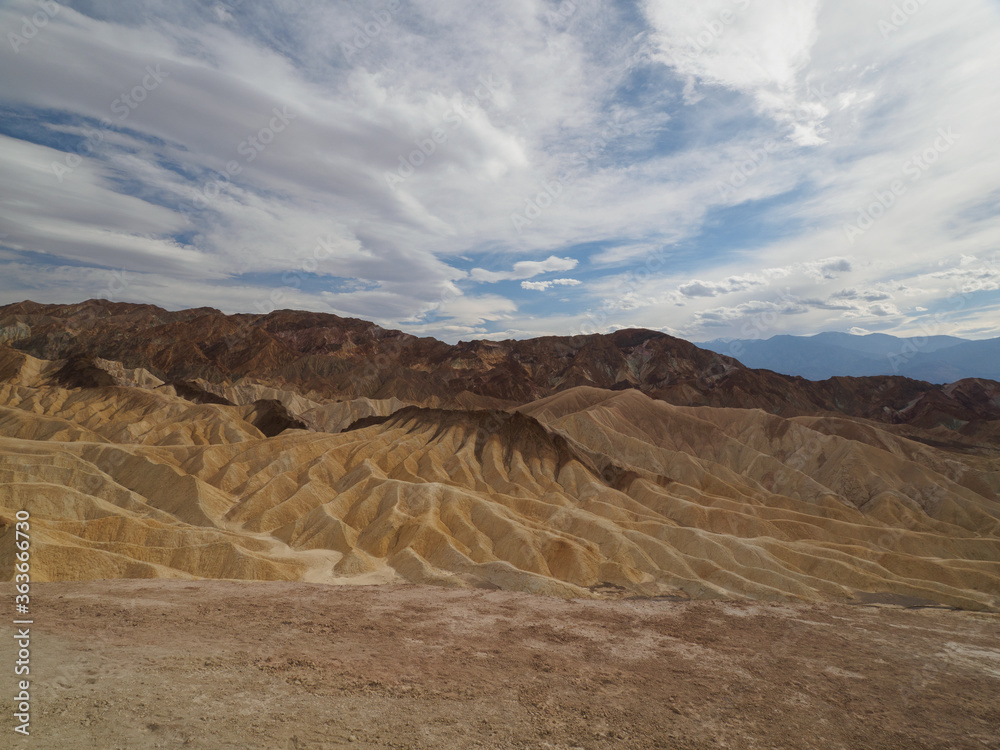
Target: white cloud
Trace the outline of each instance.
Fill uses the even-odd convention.
[[[818,35],[817,22],[820,0],[701,0],[697,2],[679,2],[675,0],[646,0],[643,7],[653,29],[657,57],[688,78],[684,96],[689,103],[694,103],[692,82],[696,79],[706,84],[722,86],[751,96],[757,107],[787,127],[791,139],[801,145],[816,145],[826,142],[820,133],[827,110],[823,104],[808,100],[808,91],[800,76],[810,61],[810,53]]]
[[[803,265],[806,272],[820,278],[830,280],[838,278],[839,274],[852,272],[853,268],[851,262],[845,258],[828,258]]]
[[[551,256],[541,261],[521,261],[514,263],[512,271],[500,272],[489,271],[481,268],[474,268],[470,273],[470,278],[476,281],[485,282],[491,282],[526,279],[550,272],[572,270],[577,267],[578,262],[575,258]]]
[[[678,291],[685,297],[712,297],[745,290],[755,286],[765,285],[767,281],[762,276],[748,275],[746,276],[732,276],[720,283],[716,283],[696,280],[691,281],[678,287]]]
[[[579,280],[567,278],[536,282],[522,281],[521,286],[525,290],[545,291],[554,286],[577,286],[581,284]]]
[[[892,304],[885,304],[879,303],[877,304],[872,304],[867,307],[866,314],[870,316],[882,317],[897,316],[901,313],[896,306]]]
[[[1000,201],[996,181],[1000,150],[991,121],[1000,104],[1000,20],[988,0],[927,3],[886,40],[878,27],[888,8],[865,1],[647,0],[635,16],[617,4],[577,3],[568,18],[551,19],[552,2],[523,0],[500,7],[450,0],[406,2],[381,31],[347,60],[340,43],[351,43],[370,8],[339,2],[243,3],[219,14],[214,4],[150,2],[67,4],[22,50],[0,49],[6,136],[0,136],[0,168],[6,177],[0,207],[6,299],[92,297],[112,270],[135,275],[131,299],[178,307],[191,302],[250,312],[279,288],[285,305],[336,311],[449,337],[512,332],[556,333],[639,324],[689,335],[733,333],[767,315],[769,330],[808,333],[856,324],[904,331],[959,297],[966,306],[950,318],[957,330],[987,332],[1000,324],[994,297],[1000,277],[986,259],[1000,244]],[[59,182],[48,167],[102,119],[156,64],[169,74]],[[534,296],[530,313],[505,296],[472,294],[476,283],[523,280],[525,292],[557,288],[542,274],[570,275],[583,282],[563,304],[554,295]],[[849,240],[843,231],[897,180],[907,188],[861,236]],[[268,125],[277,106],[295,117],[250,161],[240,145]],[[30,0],[12,0],[0,8],[0,29],[17,28],[38,6]],[[913,159],[934,146],[943,128],[958,138],[912,179]],[[197,211],[179,210],[208,191],[214,196]],[[531,208],[529,223],[517,228],[510,218]]]

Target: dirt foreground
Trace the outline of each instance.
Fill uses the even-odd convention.
[[[900,607],[632,600],[572,601],[497,591],[453,590],[413,585],[334,587],[313,584],[120,580],[32,585],[31,738],[13,732],[15,638],[0,637],[0,666],[5,707],[0,717],[0,746],[54,749],[174,748],[300,750],[339,748],[760,748],[1000,748],[1000,616],[936,609],[907,610]],[[0,595],[11,602],[13,587],[4,583]]]

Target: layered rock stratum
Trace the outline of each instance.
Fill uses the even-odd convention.
[[[634,330],[605,335],[449,345],[334,316],[289,311],[231,317],[210,309],[169,312],[155,307],[93,302],[59,306],[24,302],[0,312],[0,543],[1,576],[11,578],[14,513],[27,508],[32,515],[33,575],[39,581],[121,578],[206,578],[344,583],[420,582],[450,587],[496,588],[569,597],[627,596],[785,600],[878,600],[1000,610],[1000,384],[976,379],[942,386],[899,378],[839,378],[817,383],[754,369],[657,332]]]

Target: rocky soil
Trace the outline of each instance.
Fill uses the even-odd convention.
[[[33,590],[32,737],[24,741],[12,732],[10,711],[0,713],[4,747],[122,750],[161,748],[324,750],[335,748],[626,748],[965,749],[1000,748],[1000,615],[886,605],[783,604],[646,600],[566,600],[502,591],[449,590],[415,585],[340,587],[285,582],[95,581],[39,584]],[[13,663],[12,638],[0,638],[0,664]],[[3,692],[11,696],[13,677],[4,665]],[[0,592],[6,601],[13,591],[4,583]]]

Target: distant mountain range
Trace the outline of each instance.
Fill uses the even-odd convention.
[[[992,435],[991,419],[1000,424],[1000,382],[935,373],[920,380],[886,376],[829,378],[826,371],[814,371],[809,379],[776,372],[777,357],[764,357],[755,370],[730,357],[653,330],[629,329],[613,333],[503,341],[470,341],[455,345],[382,328],[370,322],[311,312],[281,310],[265,315],[226,315],[212,308],[169,311],[154,306],[93,300],[71,305],[43,305],[28,301],[0,308],[0,382],[5,368],[24,367],[24,355],[53,362],[52,379],[63,388],[99,388],[155,381],[188,401],[254,407],[249,423],[269,435],[299,424],[339,430],[352,418],[382,415],[388,404],[467,410],[511,409],[576,387],[639,391],[653,399],[677,405],[757,409],[785,417],[834,413],[917,429],[944,426],[980,436],[980,426]],[[798,353],[799,367],[825,356],[830,362],[868,357],[873,373],[880,368],[878,338],[825,334],[808,340],[782,337],[758,344],[813,342],[816,354]],[[928,349],[950,343],[949,354],[974,343],[940,337],[927,342],[912,341],[912,356],[901,340],[888,337],[909,367]],[[857,352],[821,342],[840,336],[849,341],[869,341],[867,351]],[[333,405],[359,401],[362,414]],[[745,361],[751,348],[728,345]],[[3,355],[14,358],[4,366]]]
[[[950,336],[937,336],[902,338],[884,334],[854,335],[845,333],[828,332],[810,336],[779,335],[765,340],[720,339],[695,344],[701,348],[736,358],[743,364],[753,369],[766,369],[783,374],[800,376],[812,380],[823,380],[837,376],[863,377],[868,376],[895,375],[933,383],[948,383],[967,378],[1000,379],[1000,338],[972,341]]]

